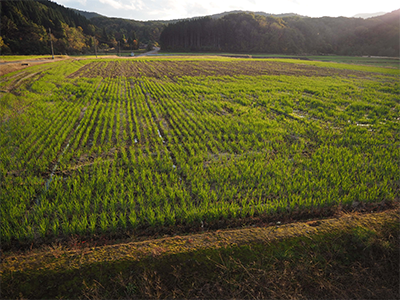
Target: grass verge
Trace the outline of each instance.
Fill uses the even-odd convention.
[[[3,55],[1,56],[0,57],[0,62],[10,62],[15,61],[34,60],[38,60],[43,59],[48,60],[52,59],[52,56],[50,55],[7,55]],[[57,55],[53,56],[57,59],[58,58],[65,58],[68,56],[62,55]]]
[[[195,235],[169,237],[162,239],[100,247],[68,249],[56,245],[19,254],[13,253],[3,253],[1,273],[2,281],[1,298],[76,298],[99,299],[138,298],[271,298],[318,299],[322,298],[399,299],[399,209],[377,213],[365,214],[345,214],[339,218],[270,226],[263,228],[256,227],[203,233]]]

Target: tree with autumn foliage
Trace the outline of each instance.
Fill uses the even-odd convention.
[[[67,8],[50,1],[44,0],[18,0],[14,1],[1,1],[1,38],[3,42],[0,49],[2,53],[25,54],[48,54],[50,51],[50,38],[53,42],[55,54],[75,54],[88,52],[90,48],[91,38],[95,35],[99,35],[100,30],[84,17]]]

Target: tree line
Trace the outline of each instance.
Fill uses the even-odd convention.
[[[219,18],[206,17],[179,21],[152,21],[144,22],[117,18],[95,17],[88,19],[78,12],[47,0],[1,1],[1,25],[0,48],[1,54],[50,54],[50,40],[52,40],[56,54],[70,54],[93,53],[96,42],[100,51],[134,50],[145,44],[160,43],[163,50],[172,51],[185,51],[255,53],[363,55],[399,56],[399,26],[400,10],[378,17],[368,19],[352,18],[332,18],[328,17],[318,18],[311,18],[294,15],[281,17],[241,12],[223,15]]]
[[[219,19],[214,19],[207,17],[181,21],[173,24],[168,24],[161,34],[160,43],[163,50],[176,51],[213,51],[259,53],[308,54],[366,55],[399,56],[399,27],[400,9],[391,13],[378,17],[368,19],[339,17],[339,18],[326,17],[320,18],[313,18],[294,16],[280,18],[271,16],[256,15],[252,13],[241,13],[227,15]]]
[[[118,50],[133,50],[138,49],[141,41],[145,43],[159,40],[160,33],[164,25],[157,22],[140,22],[128,20],[103,17],[97,17],[90,20],[73,10],[47,0],[17,0],[13,1],[1,1],[1,27],[0,46],[1,54],[50,54],[50,40],[53,41],[55,54],[70,54],[93,53],[95,44],[102,51]]]
[[[1,1],[1,38],[2,36],[1,50],[2,54],[12,53],[15,54],[42,54],[49,53],[50,43],[51,38],[59,55],[68,52],[82,52],[89,48],[92,41],[91,36],[95,35],[96,27],[84,17],[77,14],[73,11],[50,1],[42,1],[26,0],[24,1]],[[50,28],[51,34],[49,32]]]
[[[159,41],[161,32],[165,26],[164,22],[150,21],[145,22],[125,19],[117,18],[95,17],[91,18],[91,22],[96,26],[103,29],[103,34],[104,40],[119,41],[121,45],[124,44],[123,49],[131,49],[132,45],[132,41],[134,41],[134,48],[144,44],[154,43]]]

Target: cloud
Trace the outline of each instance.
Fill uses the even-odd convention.
[[[142,0],[128,0],[130,1],[124,0],[125,1],[117,0],[99,0],[100,3],[107,4],[114,8],[115,9],[134,10],[143,10],[145,7],[145,5]],[[83,0],[85,1],[87,0]]]
[[[122,8],[122,4],[120,2],[113,0],[100,0],[100,2],[104,4],[108,4],[112,6],[113,8],[118,9]]]

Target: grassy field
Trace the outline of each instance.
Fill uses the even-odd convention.
[[[136,56],[144,53],[148,51],[145,49],[140,49],[136,50],[121,50],[121,52],[115,51],[112,52],[98,51],[98,57],[102,58],[106,58],[108,56],[114,56],[127,57],[131,57],[131,53],[133,52],[135,56]],[[82,55],[70,55],[70,57],[79,58],[79,57],[88,58],[96,58],[96,57],[93,52],[88,54]]]
[[[1,55],[0,58],[0,62],[6,62],[21,61],[25,60],[42,59],[52,59],[52,56],[50,55],[7,55]],[[61,55],[56,55],[53,57],[58,58],[64,58],[67,56]]]
[[[173,52],[169,52],[161,51],[159,55],[172,56],[208,56],[212,55],[219,56],[233,57],[237,56],[238,57],[243,56],[243,58],[263,58],[272,59],[277,58],[288,59],[309,60],[316,61],[331,62],[348,64],[355,65],[361,65],[383,67],[399,69],[400,65],[400,58],[396,57],[381,57],[351,56],[325,55],[295,55],[273,54],[252,54],[224,53],[195,53]]]
[[[2,277],[1,298],[77,298],[100,299],[135,298],[341,298],[395,299],[399,297],[399,224],[400,94],[399,68],[289,59],[244,59],[202,56],[184,57],[176,56],[133,59],[73,59],[32,66],[0,77],[0,197]],[[391,209],[382,213],[343,215],[343,211],[370,212]]]
[[[30,60],[45,60],[52,59],[52,55],[1,55],[0,58],[0,62],[10,62]],[[99,57],[109,56],[113,56],[130,57],[133,51],[135,55],[139,55],[148,52],[144,49],[139,49],[141,50],[136,50],[130,51],[124,50],[119,53],[117,51],[113,52],[105,52],[99,51],[98,54]],[[93,53],[89,53],[91,54],[79,55],[54,55],[54,58],[63,58],[65,59],[70,57],[73,58],[81,58],[79,57],[88,58],[96,58],[95,54]]]
[[[400,65],[400,58],[380,57],[360,57],[338,56],[308,56],[306,57],[312,60],[327,61],[352,64],[367,65],[383,67],[389,67],[393,68],[398,69]]]
[[[36,66],[1,77],[1,89],[7,92],[1,96],[0,148],[1,152],[1,227],[2,245],[45,243],[75,235],[85,236],[166,230],[179,226],[195,230],[199,228],[215,228],[219,222],[229,223],[257,216],[270,217],[277,213],[298,214],[335,210],[339,206],[359,206],[384,202],[391,203],[399,198],[399,130],[400,112],[398,70],[372,67],[354,67],[341,64],[276,60],[246,60],[227,58],[162,58],[164,59],[63,61],[47,65]]]

